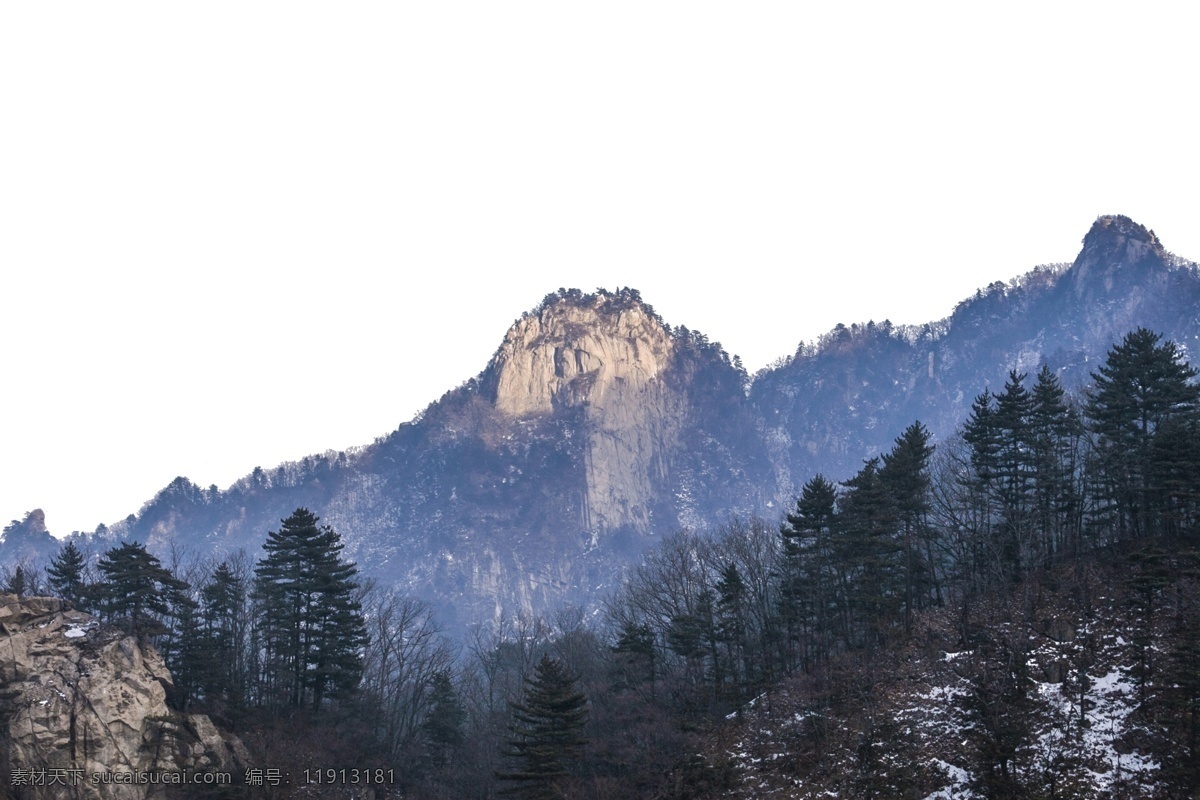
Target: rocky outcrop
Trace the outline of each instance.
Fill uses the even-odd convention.
[[[159,654],[133,637],[53,598],[0,595],[0,762],[12,796],[34,798],[65,797],[134,799],[162,795],[163,785],[148,783],[150,773],[189,774],[231,771],[235,776],[247,760],[237,739],[226,742],[206,716],[175,713],[165,702],[173,681]],[[148,776],[142,784],[118,782],[137,772]],[[51,774],[59,779],[52,786],[47,782]]]
[[[1148,269],[1155,268],[1165,269],[1166,252],[1154,232],[1124,216],[1118,215],[1106,215],[1098,218],[1082,241],[1083,247],[1072,266],[1072,285],[1076,292],[1083,293],[1091,282],[1097,281],[1092,272],[1098,272],[1110,290],[1114,273],[1139,267]]]
[[[515,322],[489,368],[494,377],[496,409],[517,418],[581,408],[584,417],[586,486],[581,526],[592,531],[629,526],[640,531],[648,531],[655,490],[667,477],[668,455],[677,442],[685,398],[663,379],[670,365],[676,344],[663,324],[644,305],[621,294],[604,293],[573,298],[559,298]]]
[[[46,515],[42,509],[38,508],[27,513],[23,520],[12,520],[0,533],[0,549],[4,554],[4,560],[11,564],[23,562],[33,563],[46,558],[57,551],[59,543],[48,531],[46,523]]]

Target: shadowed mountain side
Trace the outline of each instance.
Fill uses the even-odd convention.
[[[1099,218],[1083,241],[1084,247],[1073,264],[1040,267],[1007,283],[995,282],[958,305],[950,318],[923,326],[899,327],[888,323],[839,326],[812,345],[804,344],[786,364],[757,375],[750,396],[763,422],[772,457],[784,476],[781,489],[798,486],[818,470],[837,478],[856,472],[863,460],[887,449],[904,426],[918,418],[939,438],[945,438],[965,417],[972,400],[1011,369],[1032,374],[1047,363],[1069,388],[1082,388],[1109,348],[1128,331],[1144,325],[1191,349],[1200,335],[1200,275],[1195,264],[1166,254],[1154,233],[1121,216]]]
[[[655,538],[680,528],[720,524],[732,514],[764,513],[774,518],[815,471],[839,480],[854,473],[865,459],[886,450],[905,427],[918,418],[940,439],[954,432],[975,396],[1010,369],[1031,373],[1047,362],[1069,386],[1081,386],[1112,344],[1133,328],[1144,325],[1191,349],[1200,335],[1200,277],[1196,265],[1167,254],[1153,233],[1124,217],[1101,217],[1092,227],[1074,264],[1041,267],[1007,283],[994,283],[958,305],[950,318],[916,328],[887,323],[840,326],[751,382],[738,362],[701,334],[666,325],[633,289],[591,294],[561,289],[515,322],[483,372],[429,406],[418,418],[361,449],[313,456],[269,470],[258,468],[224,491],[176,479],[127,520],[97,530],[92,552],[120,539],[137,539],[160,553],[175,544],[217,554],[239,547],[256,554],[267,533],[299,506],[308,507],[339,532],[363,572],[432,600],[453,625],[523,610],[542,613],[563,604],[594,605]]]
[[[774,471],[759,442],[745,391],[747,377],[718,345],[684,328],[670,330],[632,289],[613,293],[558,292],[515,323],[485,372],[433,403],[419,418],[357,452],[318,455],[269,471],[258,469],[223,492],[202,489],[181,478],[173,482],[133,517],[104,531],[105,538],[137,538],[158,550],[176,542],[208,552],[240,547],[255,551],[267,533],[299,505],[310,508],[342,534],[348,553],[366,573],[434,600],[449,623],[463,623],[517,610],[544,611],[564,603],[587,604],[599,597],[660,533],[760,510],[774,498]]]

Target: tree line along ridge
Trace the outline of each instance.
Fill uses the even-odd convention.
[[[1032,586],[1100,559],[1128,564],[1126,594],[1143,619],[1126,636],[1139,648],[1145,704],[1156,725],[1142,744],[1161,766],[1156,796],[1183,796],[1200,788],[1200,669],[1185,654],[1200,652],[1200,389],[1180,347],[1140,328],[1112,347],[1083,397],[1072,397],[1046,367],[1032,377],[1011,371],[1000,390],[981,392],[956,435],[936,444],[920,421],[907,426],[891,447],[840,483],[820,474],[809,477],[778,526],[760,519],[736,520],[711,533],[684,531],[668,537],[631,571],[594,621],[569,608],[549,619],[509,615],[455,643],[442,634],[427,605],[359,579],[356,566],[342,558],[340,536],[302,508],[269,534],[257,565],[238,554],[216,564],[164,564],[141,545],[127,542],[104,553],[93,568],[74,543],[67,543],[41,575],[23,566],[4,571],[5,587],[23,594],[45,587],[160,648],[176,680],[173,704],[204,709],[270,751],[269,725],[289,718],[292,738],[340,736],[345,757],[396,766],[408,797],[467,797],[502,789],[516,797],[709,796],[735,785],[730,765],[698,755],[732,715],[784,688],[828,684],[842,665],[877,658],[910,640],[929,614],[956,620],[954,647],[982,652],[991,646],[972,616],[986,604],[1035,603]],[[989,727],[999,705],[965,709],[974,715],[972,788],[979,796],[1018,797],[1041,790],[1012,728]],[[1179,640],[1155,640],[1154,611],[1174,614]],[[1015,671],[1004,701],[1019,709],[1030,691]],[[819,713],[802,727],[820,747]]]

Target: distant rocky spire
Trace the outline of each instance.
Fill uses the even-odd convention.
[[[1083,246],[1071,268],[1071,283],[1077,295],[1086,293],[1089,288],[1098,288],[1102,281],[1111,290],[1112,278],[1120,273],[1161,269],[1166,270],[1166,252],[1154,232],[1122,215],[1105,215],[1097,219],[1083,240]]]
[[[484,377],[498,411],[510,418],[528,418],[576,408],[586,417],[585,488],[581,513],[581,527],[592,531],[629,526],[640,531],[650,530],[652,501],[659,481],[665,480],[667,466],[678,436],[679,422],[685,415],[686,395],[663,377],[673,362],[677,344],[668,329],[633,289],[585,294],[577,290],[562,290],[547,297],[536,311],[514,322]]]
[[[1083,240],[1083,247],[1075,262],[1075,266],[1100,262],[1125,265],[1132,265],[1152,260],[1162,263],[1165,252],[1155,233],[1125,216],[1119,215],[1105,215],[1097,219]]]
[[[13,520],[4,530],[5,537],[40,537],[48,534],[44,510],[36,508],[26,514],[25,518],[20,522]]]
[[[58,542],[48,533],[44,510],[37,508],[27,513],[24,519],[20,521],[14,520],[3,529],[0,539],[4,546],[4,558],[15,561],[23,559],[35,560],[47,557],[58,550]]]

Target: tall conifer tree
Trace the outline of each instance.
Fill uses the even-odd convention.
[[[82,604],[85,588],[84,574],[85,560],[82,554],[72,541],[68,541],[52,559],[46,570],[50,586],[61,599],[68,600],[78,607]]]
[[[1068,546],[1077,547],[1081,500],[1076,483],[1076,451],[1082,427],[1076,411],[1068,402],[1060,381],[1047,365],[1042,365],[1031,393],[1033,401],[1030,419],[1030,428],[1035,479],[1034,502],[1037,525],[1043,536],[1042,553],[1047,560],[1059,554]]]
[[[893,449],[882,457],[881,479],[891,495],[899,524],[899,534],[904,553],[905,597],[905,628],[910,631],[914,610],[923,608],[930,593],[941,596],[936,586],[932,548],[927,523],[930,504],[930,479],[928,473],[929,460],[934,451],[929,431],[918,421],[910,425],[895,441]]]
[[[161,634],[168,631],[162,619],[172,615],[174,605],[184,597],[189,584],[174,577],[141,543],[126,542],[103,553],[97,567],[105,579],[96,590],[101,608],[109,617],[122,621],[131,633]]]
[[[1198,371],[1186,363],[1177,345],[1142,327],[1124,336],[1123,342],[1110,350],[1104,364],[1092,375],[1094,386],[1087,399],[1085,410],[1091,429],[1097,436],[1098,461],[1105,478],[1109,502],[1113,504],[1121,535],[1136,537],[1157,534],[1163,526],[1164,514],[1163,493],[1153,480],[1157,467],[1153,443],[1156,433],[1166,424],[1196,416],[1200,390],[1193,382]]]
[[[279,531],[271,531],[263,548],[268,553],[255,569],[255,598],[259,604],[265,647],[267,678],[278,702],[295,707],[311,703],[318,710],[327,697],[356,689],[362,673],[362,650],[368,640],[360,603],[355,598],[357,566],[340,558],[343,547],[340,537],[330,526],[319,526],[317,517],[302,507],[284,521]]]
[[[513,772],[498,773],[497,777],[509,784],[504,793],[526,800],[552,800],[561,796],[558,785],[570,775],[571,765],[580,759],[586,741],[582,732],[588,716],[588,702],[586,696],[575,688],[576,680],[561,662],[544,654],[532,679],[527,679],[524,702],[513,704],[513,737],[509,742],[509,757],[515,760],[517,767]]]
[[[812,659],[827,655],[829,648],[828,637],[835,633],[837,619],[833,614],[834,607],[841,608],[837,601],[839,589],[843,587],[834,554],[833,530],[836,524],[837,488],[824,476],[818,473],[803,486],[794,511],[787,514],[785,523],[781,526],[782,552],[780,571],[779,609],[789,649],[794,641],[800,645],[802,666],[807,670]],[[790,671],[794,666],[789,652],[785,666]]]
[[[1034,473],[1031,418],[1034,405],[1033,399],[1024,386],[1025,374],[1011,370],[1002,393],[996,396],[995,429],[998,435],[998,452],[995,489],[1001,515],[997,549],[1010,579],[1016,581],[1023,577],[1030,566],[1032,546],[1032,522],[1030,515],[1034,482]]]

